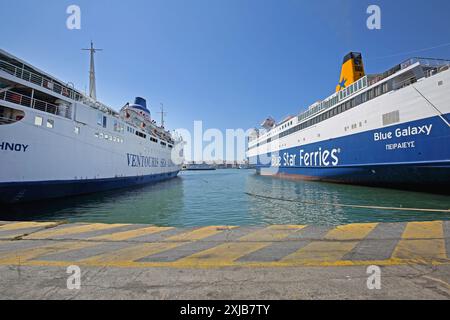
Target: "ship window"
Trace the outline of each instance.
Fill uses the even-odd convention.
[[[74,133],[78,135],[80,132],[80,127],[76,126],[74,128]],[[98,136],[98,133],[97,134]]]
[[[367,92],[365,92],[361,94],[361,99],[363,103],[367,101]]]
[[[98,113],[97,118],[97,124],[99,125],[103,125],[103,115],[102,113]]]
[[[43,118],[39,116],[35,116],[35,119],[34,124],[37,126],[42,126],[43,122]]]
[[[49,128],[53,128],[54,126],[54,120],[50,119],[47,119],[46,127]]]
[[[145,139],[146,137],[147,136],[143,133],[139,131],[136,131],[135,134],[140,137]]]
[[[377,86],[375,89],[375,97],[377,97],[381,95],[381,86]]]
[[[103,127],[106,128],[107,126],[107,117],[105,116],[103,116]]]

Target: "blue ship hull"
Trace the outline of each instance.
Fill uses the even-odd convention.
[[[178,171],[166,173],[142,176],[99,179],[78,180],[56,181],[22,182],[4,183],[0,183],[0,203],[10,203],[29,202],[54,198],[60,198],[70,196],[94,193],[142,185],[154,183],[173,178],[178,175]]]
[[[439,117],[433,117],[411,122],[395,125],[357,134],[350,135],[316,143],[303,145],[256,157],[250,158],[251,163],[256,163],[258,174],[270,175],[309,180],[399,188],[443,193],[450,194],[450,127]],[[449,113],[444,118],[450,120]]]

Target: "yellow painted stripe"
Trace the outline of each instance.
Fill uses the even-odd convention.
[[[15,230],[32,228],[39,227],[48,227],[53,226],[58,224],[54,222],[19,222],[15,223],[7,224],[0,226],[0,231],[8,231]]]
[[[235,260],[240,258],[253,252],[261,249],[270,245],[275,241],[284,239],[293,233],[305,227],[306,226],[298,226],[290,225],[282,226],[274,225],[263,229],[253,232],[238,239],[234,242],[226,243],[194,254],[177,261],[173,264],[183,266],[197,266],[208,267],[232,265]]]
[[[320,242],[313,242],[309,244],[303,248],[283,258],[280,262],[287,263],[301,263],[302,261],[309,262],[313,261],[318,262],[326,262],[339,260],[346,254],[354,248],[358,242],[357,241],[337,242],[327,242],[324,241]]]
[[[278,241],[284,239],[295,232],[306,227],[300,225],[296,226],[292,225],[282,226],[278,225],[274,225],[254,232],[242,237],[237,240],[240,241],[251,241],[255,242],[262,241],[260,242],[267,241]]]
[[[402,236],[402,240],[398,244],[394,251],[392,258],[397,259],[404,259],[425,261],[434,260],[445,260],[446,258],[445,242],[442,222],[438,221],[434,222],[412,222],[408,223]]]
[[[177,235],[172,236],[164,240],[165,241],[183,242],[188,241],[195,241],[203,239],[217,234],[230,229],[235,228],[236,227],[208,226],[210,227],[205,227],[193,230],[193,231],[188,232]]]
[[[188,243],[188,242],[183,243],[181,242],[166,242],[164,243],[146,243],[138,245],[125,248],[112,252],[105,253],[100,255],[77,261],[81,264],[98,265],[102,265],[119,262],[124,263],[131,263],[136,260],[161,252],[169,250]]]
[[[378,224],[376,223],[366,223],[362,224],[351,224],[347,225],[339,226],[328,232],[324,238],[327,240],[336,240],[340,241],[351,240],[360,240],[365,238]]]
[[[48,239],[54,237],[61,236],[70,235],[88,232],[95,231],[110,229],[128,225],[129,224],[107,224],[96,223],[92,224],[89,224],[78,226],[69,227],[57,229],[44,230],[33,234],[29,236],[25,237],[25,239]]]
[[[141,228],[133,230],[126,231],[108,234],[103,235],[95,237],[89,238],[89,240],[99,240],[118,241],[122,241],[142,236],[161,232],[173,229],[173,227],[159,227],[151,226],[149,227]]]
[[[339,260],[356,246],[360,240],[364,239],[378,224],[376,223],[371,223],[367,224],[354,224],[339,226],[328,232],[324,239],[325,241],[314,241],[293,253],[285,257],[280,261],[283,263],[300,263],[303,261],[315,262],[319,261],[326,262]]]
[[[39,257],[51,254],[81,249],[94,246],[100,243],[86,242],[63,242],[61,243],[52,243],[42,246],[34,248],[29,248],[21,250],[15,250],[11,252],[4,254],[0,254],[0,264],[20,264],[29,260],[35,259]]]
[[[125,263],[130,263],[135,260],[138,260],[147,256],[165,251],[196,241],[200,240],[224,231],[225,230],[229,229],[229,227],[224,227],[212,226],[197,229],[170,237],[159,243],[146,243],[128,247],[120,250],[91,257],[80,261],[80,263],[93,264],[105,264],[117,262]]]
[[[191,267],[195,266],[208,267],[213,267],[233,265],[234,261],[239,258],[270,245],[270,243],[264,242],[240,242],[236,243],[226,243],[210,249],[202,251],[179,260],[174,263],[175,266],[180,266]]]

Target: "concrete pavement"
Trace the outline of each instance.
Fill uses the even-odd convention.
[[[431,221],[427,222],[354,224],[335,227],[303,226],[232,227],[226,226],[212,226],[196,228],[157,227],[149,225],[43,222],[0,222],[0,299],[30,299],[102,299],[106,298],[121,299],[345,299],[397,299],[401,298],[450,299],[450,221]],[[381,267],[381,290],[367,288],[367,266],[375,265]],[[81,289],[67,289],[67,266],[76,265],[81,269]]]

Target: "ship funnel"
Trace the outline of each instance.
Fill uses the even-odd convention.
[[[345,56],[343,62],[339,82],[336,88],[336,92],[337,92],[347,87],[361,78],[365,76],[364,66],[361,53],[355,52],[351,52]]]
[[[150,111],[147,108],[146,101],[147,100],[141,97],[136,97],[134,102],[135,103],[129,106],[140,110],[150,115]]]
[[[134,102],[135,103],[130,106],[139,109],[143,111],[149,112],[149,110],[147,108],[146,101],[147,100],[141,97],[136,97]]]

